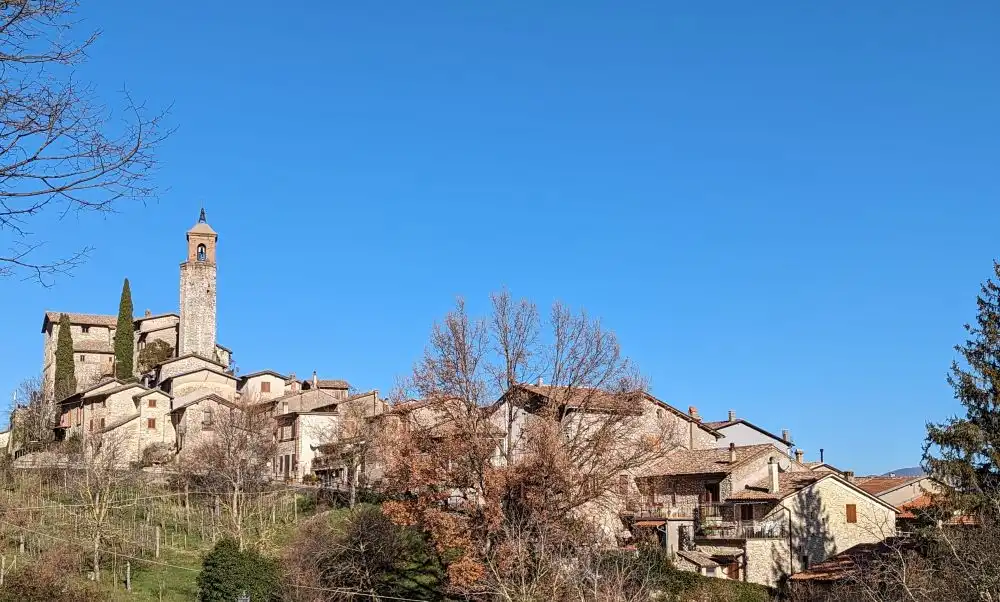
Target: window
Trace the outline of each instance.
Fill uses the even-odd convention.
[[[156,419],[154,418],[148,418],[147,421],[147,428],[150,429],[155,429],[156,427]]]
[[[748,504],[740,505],[740,521],[753,521],[754,519],[753,505]]]
[[[719,483],[706,483],[705,486],[704,502],[720,502],[720,487]]]
[[[101,418],[100,419],[100,428],[103,429],[105,428],[105,418],[103,417]]]
[[[152,397],[148,399],[148,407],[151,408],[155,408],[157,407],[157,403],[156,399]]]
[[[810,566],[810,559],[808,555],[802,555],[800,560],[801,562],[801,568],[804,570],[809,568]]]
[[[204,244],[199,244],[197,247],[197,261],[206,261],[206,248]]]
[[[657,408],[656,413],[657,420],[658,419],[662,419],[663,417],[663,412],[662,408]]]
[[[282,405],[282,409],[281,413],[284,414],[288,413],[288,402],[283,402]]]
[[[78,407],[76,413],[76,426],[81,426],[82,422],[82,414],[83,410],[82,407]]]
[[[270,384],[272,384],[268,381],[264,381],[260,383],[260,392],[263,393],[270,393]]]
[[[89,431],[93,432],[94,428],[94,420],[92,417],[89,422]]]
[[[213,412],[211,407],[206,407],[203,411],[203,425],[208,426],[212,425],[213,421]]]
[[[85,334],[90,332],[90,326],[86,325],[85,325],[81,327],[82,334],[83,333]]]
[[[846,515],[847,523],[857,523],[857,510],[855,504],[846,504]]]
[[[85,362],[86,360],[86,356],[82,354],[79,357],[79,361],[81,362]]]

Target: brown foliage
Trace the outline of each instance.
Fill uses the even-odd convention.
[[[97,602],[104,599],[105,595],[94,586],[85,582],[82,578],[84,552],[80,547],[69,545],[59,545],[47,549],[34,561],[6,577],[4,585],[0,590],[0,602]]]
[[[604,509],[614,513],[619,502],[613,492],[621,478],[673,449],[672,432],[651,430],[641,411],[646,402],[644,381],[621,352],[615,336],[582,312],[576,313],[557,303],[544,326],[534,305],[503,292],[492,296],[492,313],[482,320],[470,317],[462,301],[432,331],[430,343],[407,386],[421,401],[398,404],[386,427],[394,444],[385,460],[387,485],[405,501],[388,504],[386,512],[401,524],[418,525],[430,533],[441,554],[451,562],[452,585],[467,591],[487,574],[484,559],[505,542],[511,525],[569,536],[594,538],[594,532],[578,528],[580,516]],[[551,385],[525,386],[542,378]]]

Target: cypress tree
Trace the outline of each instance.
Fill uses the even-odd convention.
[[[955,347],[962,360],[953,362],[948,381],[954,391],[954,397],[964,406],[965,416],[952,418],[941,424],[928,424],[928,434],[924,451],[924,466],[930,474],[947,485],[945,501],[951,509],[970,511],[982,510],[991,500],[998,500],[1000,495],[1000,283],[1000,263],[994,262],[994,279],[983,282],[977,301],[978,309],[975,323],[964,325],[969,337],[964,343]]]
[[[121,380],[128,380],[133,378],[134,336],[134,324],[133,309],[129,281],[126,277],[123,286],[119,308],[119,312],[114,340],[115,360],[115,376]]]
[[[60,318],[56,352],[56,368],[54,382],[55,400],[60,401],[76,392],[77,384],[75,373],[74,354],[70,320],[67,314],[62,314]]]

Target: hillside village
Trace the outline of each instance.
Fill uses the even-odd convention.
[[[844,551],[889,540],[911,528],[913,509],[927,505],[937,486],[929,477],[857,476],[847,466],[834,466],[786,430],[754,422],[749,407],[730,411],[726,417],[702,417],[695,407],[678,408],[645,392],[595,389],[538,381],[513,385],[498,398],[476,405],[477,419],[487,424],[495,463],[511,462],[528,448],[524,427],[540,415],[555,415],[560,424],[597,424],[611,416],[635,426],[628,436],[663,450],[593,486],[601,488],[584,510],[609,549],[661,548],[678,568],[709,577],[775,586],[790,576],[798,583],[825,578],[817,568]],[[433,438],[454,428],[454,398],[388,399],[377,390],[359,391],[327,369],[300,373],[280,371],[280,359],[249,374],[235,373],[234,352],[216,341],[216,284],[218,235],[203,213],[186,235],[186,256],[180,267],[179,310],[135,316],[133,378],[115,377],[115,316],[48,310],[41,319],[43,399],[54,407],[53,439],[64,441],[114,437],[126,451],[118,461],[168,471],[214,437],[220,420],[236,411],[268,417],[275,453],[267,462],[266,475],[272,482],[342,490],[381,489],[388,476],[389,439],[374,440],[372,425],[422,431]],[[76,390],[60,398],[56,393],[56,358],[61,327],[68,322],[71,331]],[[32,470],[52,461],[51,454],[7,437],[1,441],[19,469]],[[153,366],[142,365],[140,356],[152,344],[170,350]],[[462,492],[453,492],[448,504],[463,497]],[[17,425],[17,409],[10,423]],[[361,453],[345,453],[352,446]]]

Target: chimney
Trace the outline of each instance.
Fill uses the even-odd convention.
[[[777,464],[772,457],[768,464],[768,492],[772,494],[777,494],[779,490],[779,473]]]
[[[790,431],[787,429],[783,429],[782,432],[782,439],[785,443],[789,443],[791,442]]]
[[[729,410],[728,415],[728,421],[732,422],[736,420],[737,419],[735,410]]]
[[[735,443],[731,442],[729,446],[729,459],[730,463],[735,463],[737,459],[737,456],[735,447]]]
[[[700,420],[697,409],[695,406],[689,406],[689,415],[696,420]]]
[[[312,388],[314,389],[318,389],[318,380],[317,371],[314,370],[312,376]]]
[[[820,462],[823,463],[825,462],[824,457],[824,449],[822,448],[820,448]]]
[[[152,315],[150,310],[148,309],[146,309],[144,315],[145,317],[149,317]]]
[[[845,471],[843,474],[844,478],[849,482],[853,483],[855,480],[855,475],[853,471]]]
[[[804,455],[804,451],[800,449],[796,449],[795,454],[795,458],[796,462],[802,463],[803,461]]]

